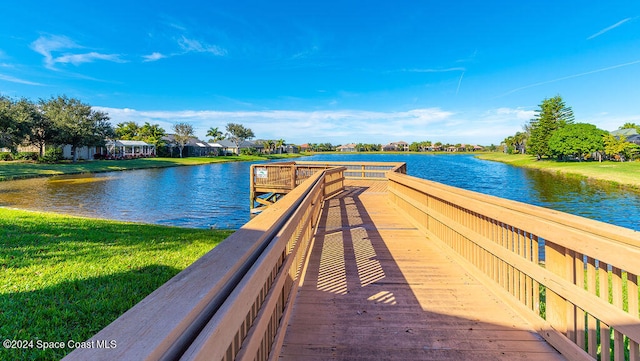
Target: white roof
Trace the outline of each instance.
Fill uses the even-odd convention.
[[[108,141],[107,143],[108,145],[123,146],[153,146],[143,141],[127,140],[115,140],[113,141]]]
[[[217,143],[209,143],[208,142],[209,146],[219,148],[223,148],[223,146],[221,144]]]

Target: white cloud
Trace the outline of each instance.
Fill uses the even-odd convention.
[[[527,121],[535,117],[536,110],[527,110],[519,108],[514,109],[512,108],[506,108],[502,107],[497,109],[494,112],[490,111],[488,114],[494,113],[499,116],[512,116],[519,120],[523,120]]]
[[[113,54],[103,54],[95,52],[89,52],[91,53],[77,54],[70,54],[61,56],[55,59],[55,63],[70,63],[74,65],[79,65],[79,64],[92,62],[95,60],[102,60],[114,62],[124,62],[119,55]]]
[[[14,83],[29,85],[42,86],[43,84],[38,83],[25,80],[11,76],[0,74],[0,80],[1,80]]]
[[[329,110],[315,111],[284,110],[240,111],[187,110],[179,111],[166,111],[160,110],[144,111],[129,109],[98,107],[97,109],[108,113],[114,125],[121,122],[132,121],[142,124],[148,122],[162,126],[168,133],[176,122],[187,122],[193,125],[197,136],[206,141],[206,130],[213,126],[224,129],[228,122],[240,123],[252,129],[258,139],[283,139],[290,143],[300,144],[308,142],[320,143],[344,144],[354,142],[385,144],[394,141],[404,140],[408,142],[429,140],[455,144],[460,143],[488,145],[500,143],[503,139],[520,131],[535,115],[535,111],[524,108],[510,108],[504,107],[478,111],[454,112],[436,108],[422,108],[400,111]],[[594,121],[584,120],[607,130],[615,129],[626,121],[640,122],[639,117],[598,115]]]
[[[31,48],[38,53],[44,56],[45,67],[56,71],[55,65],[58,63],[70,63],[74,65],[101,60],[116,62],[125,62],[116,54],[104,54],[96,52],[82,53],[78,54],[70,53],[70,50],[83,48],[68,37],[56,35],[50,35],[46,36],[41,36],[31,44]],[[56,54],[64,51],[64,54]]]
[[[631,20],[631,18],[626,18],[608,27],[603,29],[596,33],[588,37],[587,40],[590,40],[604,34],[605,33],[618,27],[627,22]]]
[[[185,53],[192,52],[209,53],[213,54],[217,56],[225,56],[227,53],[226,49],[220,47],[216,45],[212,45],[193,39],[188,38],[183,35],[179,40],[178,38],[178,43],[181,48]]]
[[[487,112],[483,114],[459,114],[437,108],[423,108],[404,111],[386,112],[350,110],[297,111],[293,110],[237,111],[196,111],[192,110],[176,111],[141,111],[129,109],[98,107],[97,109],[108,113],[113,124],[128,121],[134,121],[140,124],[147,122],[160,125],[170,133],[172,125],[178,122],[187,122],[193,125],[197,136],[206,140],[205,133],[211,126],[223,129],[228,122],[240,123],[252,129],[258,139],[284,139],[288,142],[300,144],[308,142],[330,142],[334,144],[343,144],[352,142],[375,143],[385,144],[392,141],[404,140],[409,142],[427,140],[457,143],[478,143],[483,144],[498,143],[507,136],[521,130],[524,117],[529,115],[526,110],[504,108]]]
[[[151,54],[143,56],[145,62],[150,62],[159,60],[168,57],[158,52],[154,52]]]

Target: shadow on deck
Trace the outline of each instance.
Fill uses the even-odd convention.
[[[545,342],[533,328],[449,257],[446,250],[428,238],[398,212],[385,195],[387,182],[372,181],[363,186],[350,185],[338,196],[325,201],[311,254],[302,285],[299,289],[280,353],[280,360],[434,360],[453,359],[458,360],[515,359],[540,360],[564,359],[559,353]]]

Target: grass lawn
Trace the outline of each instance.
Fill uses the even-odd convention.
[[[68,162],[57,164],[42,164],[33,162],[15,161],[10,162],[0,161],[0,181],[27,178],[68,174],[93,173],[137,169],[170,167],[174,166],[197,165],[222,162],[243,161],[258,161],[272,159],[286,159],[301,156],[297,154],[274,154],[272,155],[250,156],[191,157],[189,158],[145,158],[126,160],[113,160],[83,161],[75,163]]]
[[[583,162],[560,162],[553,160],[545,160],[537,161],[535,157],[530,155],[514,155],[495,152],[493,153],[486,153],[476,156],[481,159],[496,161],[510,164],[521,167],[532,168],[564,174],[571,175],[577,175],[597,180],[631,187],[640,190],[640,162],[615,162],[609,161],[597,162],[593,161]]]
[[[210,250],[232,232],[224,230],[200,230],[100,220],[0,208],[0,339],[44,341],[84,341],[111,322],[173,276]],[[0,349],[0,359],[58,359],[73,350],[65,347],[57,350],[19,349]]]

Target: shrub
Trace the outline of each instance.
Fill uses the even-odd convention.
[[[63,154],[62,149],[58,148],[50,148],[46,150],[44,155],[40,158],[40,162],[49,163],[55,163],[61,161],[63,158]]]
[[[7,152],[4,152],[0,153],[0,161],[9,161],[13,160],[13,157],[11,153]]]
[[[242,155],[256,155],[260,153],[254,148],[241,148],[240,153]]]
[[[17,152],[19,153],[15,153],[13,157],[16,160],[38,160],[38,153],[36,152]]]

